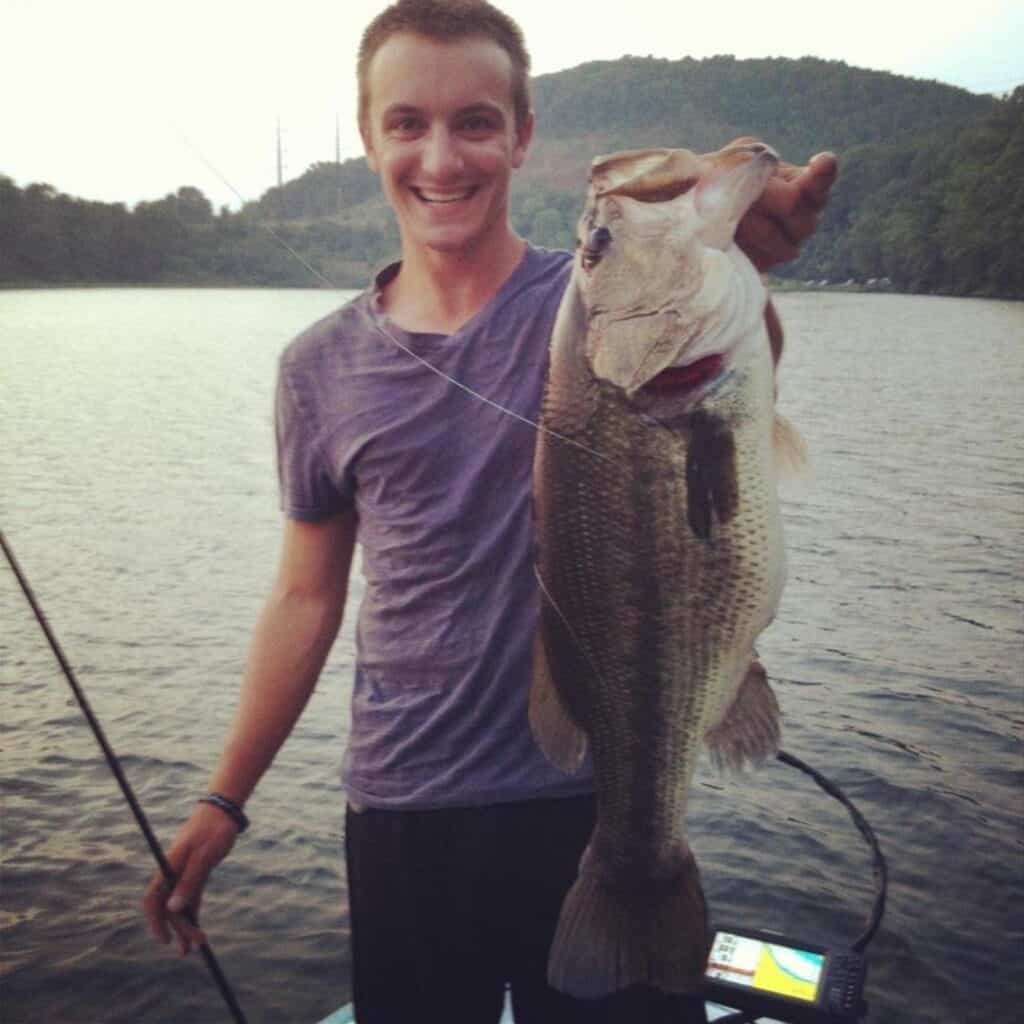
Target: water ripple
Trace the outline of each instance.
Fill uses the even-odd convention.
[[[805,435],[814,461],[814,482],[787,491],[784,507],[791,570],[779,617],[758,645],[784,710],[785,746],[841,784],[873,824],[890,862],[889,912],[871,950],[869,1024],[980,1024],[1009,1018],[1024,1000],[1019,972],[994,968],[993,935],[1005,951],[1021,944],[1024,780],[1021,656],[1024,427],[1024,307],[1018,304],[892,296],[782,295],[778,301],[789,339],[781,371],[781,409]],[[205,784],[232,713],[248,633],[274,569],[279,534],[271,411],[275,359],[286,340],[341,300],[328,292],[99,290],[0,293],[6,331],[0,412],[18,443],[0,447],[4,525],[161,839],[167,843]],[[195,962],[183,963],[151,943],[137,909],[152,863],[9,572],[0,572],[4,808],[2,912],[5,1021],[193,1024],[222,1018],[219,998]],[[214,878],[204,901],[204,923],[244,1007],[266,1024],[319,1020],[349,996],[349,933],[341,860],[343,802],[338,782],[355,637],[350,615],[307,712],[248,808],[255,825]],[[700,766],[689,825],[715,915],[833,941],[858,935],[874,894],[870,857],[845,811],[801,776],[776,764],[734,780]]]

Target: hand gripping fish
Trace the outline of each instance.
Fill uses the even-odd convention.
[[[799,438],[774,415],[774,363],[781,341],[759,274],[732,241],[738,221],[762,191],[778,160],[769,148],[747,140],[703,157],[684,150],[632,151],[594,160],[575,262],[555,327],[534,474],[540,616],[529,712],[534,734],[550,760],[571,772],[590,748],[596,778],[597,824],[561,913],[548,971],[553,986],[578,996],[598,996],[640,982],[672,993],[699,989],[707,955],[707,920],[698,869],[686,837],[686,803],[702,741],[718,762],[734,768],[772,756],[779,743],[779,710],[754,651],[755,640],[775,615],[784,581],[784,548],[776,486],[778,445],[799,446]]]

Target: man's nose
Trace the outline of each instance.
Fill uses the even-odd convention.
[[[430,133],[426,141],[422,159],[423,170],[433,177],[440,180],[458,173],[462,170],[463,163],[458,145],[458,141],[446,127],[435,127]]]

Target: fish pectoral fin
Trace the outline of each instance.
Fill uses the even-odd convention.
[[[549,761],[564,772],[571,774],[576,772],[582,764],[588,745],[587,736],[571,716],[556,687],[550,666],[542,631],[539,627],[534,638],[533,663],[528,714],[531,727],[536,742]]]
[[[764,668],[755,657],[750,663],[743,680],[721,719],[707,730],[704,737],[714,763],[719,770],[739,771],[748,766],[761,763],[777,753],[781,738],[780,709]]]

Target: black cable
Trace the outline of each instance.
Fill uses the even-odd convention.
[[[165,879],[172,888],[176,882],[176,878],[120,765],[118,758],[107,740],[99,721],[93,712],[31,588],[1,530],[0,545],[50,645],[107,761]],[[246,1019],[229,984],[208,944],[202,944],[199,950],[224,1000],[237,1024],[247,1024]],[[193,925],[198,926],[194,912],[188,907],[183,914]]]
[[[780,749],[777,755],[778,760],[807,774],[827,793],[842,803],[871,849],[873,857],[873,867],[876,889],[876,897],[864,931],[851,946],[852,952],[863,953],[878,929],[884,914],[887,891],[887,865],[877,839],[869,823],[837,785],[796,757]]]

